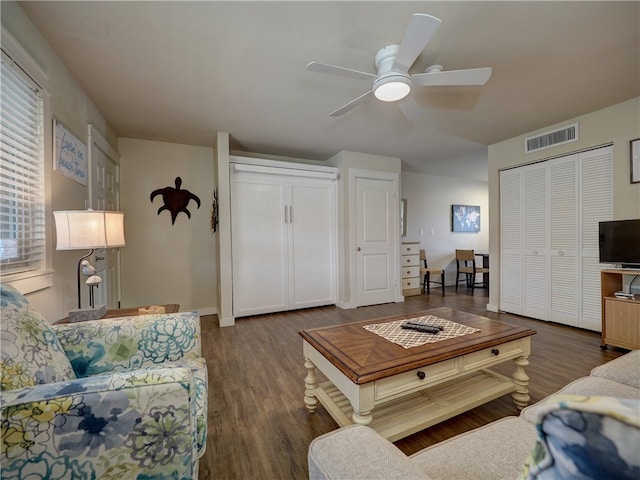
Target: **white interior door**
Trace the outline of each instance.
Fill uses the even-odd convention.
[[[290,303],[292,307],[305,307],[335,303],[337,294],[336,281],[336,230],[336,198],[335,181],[304,179],[297,179],[291,183],[289,192],[290,196],[289,222],[290,232]]]
[[[356,274],[356,306],[361,306],[393,302],[396,298],[396,293],[399,270],[398,266],[400,229],[398,216],[399,202],[397,191],[398,182],[397,175],[383,172],[371,172],[371,175],[355,176],[355,216],[356,230],[355,234]]]
[[[287,309],[288,303],[288,243],[285,214],[286,183],[276,175],[231,172],[232,253],[233,269],[233,300],[234,316],[238,317]]]
[[[89,131],[90,157],[89,188],[90,208],[97,210],[117,211],[119,207],[119,154],[93,126],[89,124]],[[96,305],[104,304],[110,309],[119,308],[121,295],[120,272],[120,249],[100,249],[95,252],[95,266],[98,275],[102,278],[102,282],[94,291]]]

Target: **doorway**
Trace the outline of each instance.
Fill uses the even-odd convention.
[[[89,157],[89,208],[96,210],[104,210],[115,211],[119,210],[119,167],[120,155],[93,126],[89,124],[88,129]],[[116,248],[110,249],[97,249],[95,253],[95,267],[98,275],[102,278],[102,282],[95,292],[95,304],[105,304],[108,309],[119,308],[121,295],[120,272],[120,251]]]

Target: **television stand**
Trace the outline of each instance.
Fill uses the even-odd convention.
[[[608,345],[615,346],[631,350],[640,349],[640,299],[634,298],[617,298],[614,293],[622,290],[624,275],[640,275],[640,269],[607,269],[601,271],[602,326],[602,341],[601,348],[606,349]]]

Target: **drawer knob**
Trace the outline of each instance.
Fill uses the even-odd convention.
[[[499,353],[499,349],[495,348],[494,347],[491,351],[492,354],[496,356],[498,356],[500,352]]]
[[[424,379],[426,376],[424,372],[423,371],[419,371],[418,370],[417,375],[420,380],[424,380]]]

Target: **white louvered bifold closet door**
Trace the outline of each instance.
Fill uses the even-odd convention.
[[[513,169],[500,172],[500,209],[501,213],[500,256],[500,276],[501,280],[500,295],[500,308],[505,311],[517,314],[522,314],[522,291],[523,287],[522,272],[522,231],[521,192],[522,174],[521,169]]]
[[[548,206],[547,191],[548,187],[547,168],[544,162],[523,167],[523,193],[524,197],[523,208],[523,262],[524,266],[523,279],[523,314],[530,317],[546,320],[549,306],[549,275],[548,226]]]
[[[601,330],[600,272],[602,267],[598,262],[598,222],[612,219],[613,166],[612,147],[608,146],[501,172],[500,180],[501,196],[501,279],[500,310],[597,331]]]
[[[578,326],[578,290],[577,281],[578,221],[578,190],[577,155],[571,155],[549,161],[550,197],[550,277],[551,285],[550,320],[569,325]]]
[[[613,220],[613,154],[611,146],[581,153],[579,157],[580,185],[580,199],[581,261],[580,266],[581,274],[580,327],[591,330],[601,331],[601,277],[600,272],[603,267],[599,263],[599,221]]]

